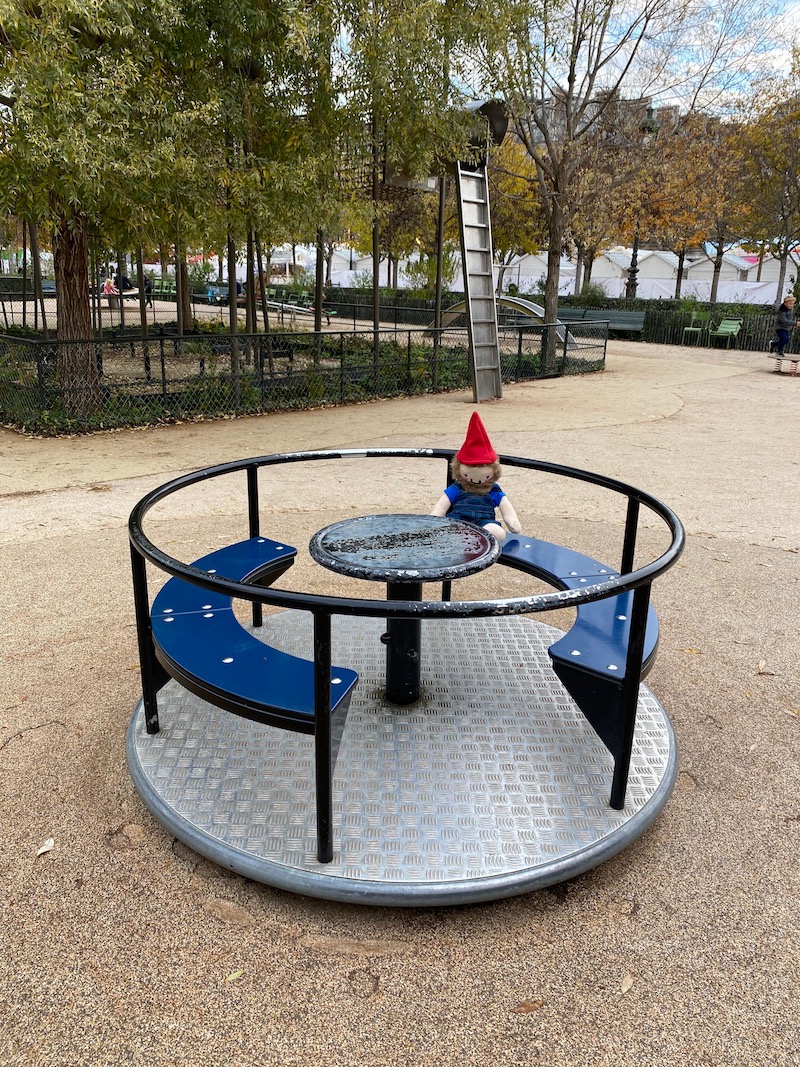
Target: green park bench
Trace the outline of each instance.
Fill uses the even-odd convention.
[[[557,314],[559,321],[566,324],[578,322],[608,322],[609,333],[641,334],[644,328],[645,318],[645,312],[610,309],[579,308],[559,308]]]
[[[709,337],[713,348],[715,338],[724,339],[727,347],[730,347],[736,340],[741,330],[743,320],[739,319],[723,318],[717,327],[710,330]]]

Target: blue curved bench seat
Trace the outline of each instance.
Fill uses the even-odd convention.
[[[315,663],[274,649],[244,628],[234,615],[232,597],[177,577],[170,578],[158,593],[147,613],[147,585],[143,561],[134,562],[134,594],[136,598],[145,723],[148,734],[159,733],[158,692],[171,676],[190,691],[218,707],[260,723],[314,736],[317,825],[317,854],[320,862],[329,862],[333,859],[332,777],[353,688],[359,677],[352,669],[331,667],[328,699],[322,707],[318,703],[326,689],[315,684]],[[193,563],[195,568],[232,580],[268,586],[295,561],[296,548],[260,536],[212,552]],[[253,627],[260,626],[262,605],[253,603]]]
[[[626,730],[624,694],[634,591],[628,590],[601,600],[578,605],[575,622],[569,631],[548,649],[554,670],[573,699],[615,759],[615,763],[626,760],[621,797],[612,792],[612,806],[623,807],[631,731]],[[560,545],[523,535],[507,536],[499,562],[534,575],[562,589],[576,589],[618,576],[619,572],[595,559]],[[653,608],[648,606],[642,663],[635,685],[647,674],[655,659],[659,635],[658,619]]]
[[[309,734],[315,731],[314,698],[314,662],[274,649],[243,628],[234,614],[231,597],[173,576],[158,593],[151,608],[151,622],[156,656],[166,672],[191,692],[232,713],[273,726]],[[218,550],[194,562],[194,567],[234,580],[269,584],[290,565],[296,553],[295,548],[259,536]],[[336,667],[331,670],[331,712],[335,712],[346,701],[358,677],[352,670]]]

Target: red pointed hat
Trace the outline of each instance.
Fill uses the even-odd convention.
[[[497,453],[492,446],[485,428],[478,413],[474,412],[471,417],[465,441],[461,448],[456,455],[456,459],[467,466],[483,466],[493,464],[498,458]]]

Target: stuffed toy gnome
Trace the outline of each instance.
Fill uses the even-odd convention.
[[[452,484],[448,486],[432,511],[433,515],[456,518],[482,527],[491,533],[502,543],[507,534],[495,516],[498,508],[503,521],[511,532],[520,533],[521,527],[513,506],[497,482],[501,472],[497,454],[492,446],[479,414],[475,411],[471,417],[465,441],[451,463]]]

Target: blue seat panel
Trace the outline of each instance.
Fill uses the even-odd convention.
[[[170,674],[195,693],[238,713],[254,712],[290,720],[306,732],[314,731],[314,663],[270,647],[243,628],[234,614],[231,597],[173,576],[156,595],[151,611],[151,622],[157,657]],[[196,568],[236,581],[269,577],[275,572],[280,573],[293,563],[296,548],[261,536],[213,551],[192,563]],[[334,667],[331,671],[331,706],[334,711],[348,695],[359,677],[350,669]]]
[[[171,614],[162,611],[152,616],[153,635],[159,657],[187,688],[211,698],[215,695],[223,696],[231,702],[261,711],[282,713],[298,720],[304,720],[309,733],[314,721],[314,663],[274,649],[244,629],[234,615],[229,598],[227,607]],[[335,667],[331,669],[331,706],[334,710],[353,688],[358,676],[351,669]],[[158,595],[167,594],[164,600],[173,600],[169,586],[184,583],[174,577]]]
[[[260,572],[293,560],[296,555],[296,549],[284,543],[258,536],[214,551],[196,561],[193,566],[232,580],[242,581],[254,576]]]
[[[595,584],[605,577],[616,577],[619,572],[592,558],[569,548],[546,541],[522,535],[507,536],[503,544],[501,562],[541,575],[544,579],[553,579],[563,588],[574,588],[584,584]]]
[[[625,674],[633,594],[630,590],[601,600],[579,605],[574,626],[548,650],[551,657],[579,670],[593,673],[622,684]],[[618,571],[584,554],[553,543],[520,535],[506,538],[500,561],[554,583],[557,587],[571,589],[596,584],[619,575]],[[656,651],[659,631],[656,612],[649,606],[643,660],[643,674],[649,669]]]
[[[630,632],[630,619],[634,591],[627,591],[603,600],[582,605],[578,610],[576,622],[566,635],[549,648],[550,658],[558,658],[576,668],[608,676],[621,682],[624,678]],[[643,660],[643,675],[651,664],[656,651],[659,633],[657,617],[653,608],[649,607],[646,627]]]
[[[256,537],[211,552],[193,563],[194,567],[231,580],[242,581],[270,574],[273,570],[279,573],[291,565],[296,555],[296,549],[291,546],[262,537]],[[181,579],[173,578],[166,583],[155,599],[151,613],[155,619],[156,615],[204,611],[231,606],[231,597],[226,594],[208,590]]]

